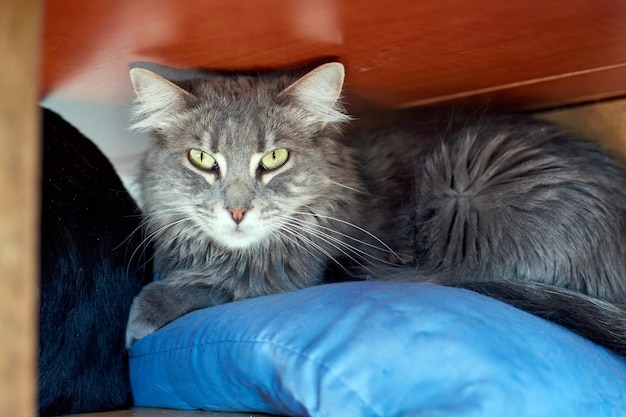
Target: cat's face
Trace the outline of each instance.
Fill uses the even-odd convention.
[[[187,151],[187,160],[182,163],[185,168],[197,172],[208,185],[198,184],[204,191],[204,201],[195,207],[196,214],[202,215],[207,234],[223,246],[234,248],[245,248],[263,240],[279,227],[281,216],[289,204],[277,200],[290,198],[301,203],[305,203],[291,183],[285,183],[285,178],[292,182],[295,176],[293,172],[289,172],[293,167],[293,158],[289,158],[289,148],[277,148],[266,153],[260,152],[251,152],[247,149],[225,152],[218,147],[212,150],[210,146],[198,146]],[[273,142],[266,139],[266,143]]]
[[[143,210],[153,219],[152,234],[164,233],[171,238],[185,239],[199,237],[231,250],[254,248],[269,239],[296,240],[309,233],[316,237],[314,216],[340,216],[342,201],[349,201],[349,187],[357,188],[348,150],[336,141],[337,128],[346,118],[337,106],[343,79],[343,67],[339,64],[326,64],[292,83],[284,77],[220,77],[195,81],[185,90],[146,70],[132,70],[131,77],[139,100],[138,111],[141,118],[136,127],[151,131],[155,137],[146,155],[141,176]]]

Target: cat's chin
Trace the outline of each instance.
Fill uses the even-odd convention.
[[[263,237],[237,229],[230,233],[222,234],[219,239],[216,239],[221,246],[226,249],[231,250],[243,250],[251,248],[258,245],[264,240]]]

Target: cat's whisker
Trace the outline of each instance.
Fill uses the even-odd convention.
[[[324,263],[324,260],[317,255],[317,254],[306,246],[312,247],[315,243],[293,230],[285,228],[286,229],[279,229],[277,232],[284,238],[292,242],[295,246],[299,247],[321,263]],[[299,238],[302,242],[298,241],[298,239],[290,237],[286,233],[290,234]]]
[[[295,245],[301,248],[314,257],[321,263],[323,264],[324,260],[315,254],[311,249],[315,249],[327,257],[332,258],[331,254],[307,236],[301,233],[296,229],[292,227],[285,227],[288,226],[293,226],[285,222],[281,222],[278,231],[281,235],[285,237],[289,240]],[[289,237],[284,234],[285,232],[297,238],[295,240]]]
[[[362,240],[355,237],[338,231],[329,227],[313,222],[299,218],[289,217],[299,223],[303,223],[309,225],[314,228],[318,228],[323,229],[338,235],[356,242],[364,246],[366,246],[379,251],[389,253],[398,256],[395,252],[391,251],[386,247],[377,246],[371,243]]]
[[[150,244],[153,239],[154,234],[150,235],[146,235],[144,234],[141,241],[133,251],[129,259],[127,270],[127,274],[128,274],[130,266],[132,262],[135,257],[145,257],[146,251]],[[145,260],[141,267],[144,268],[154,257],[154,253],[150,258]],[[143,223],[139,226],[143,229],[142,233],[148,230],[144,228],[146,222],[141,222]]]
[[[193,235],[195,230],[200,228],[200,226],[194,223],[190,217],[185,219],[181,219],[175,222],[162,226],[161,229],[166,229],[175,225],[188,221],[187,225],[186,225],[181,229],[177,232],[178,236],[188,234]],[[164,246],[160,246],[154,248],[152,256],[146,261],[146,263],[151,261],[163,254],[163,255],[167,255],[169,249]],[[161,230],[162,233],[164,230]]]
[[[179,220],[163,225],[159,227],[147,234],[141,242],[142,246],[150,244],[154,240],[158,237],[158,235],[162,233],[169,228],[176,225],[189,219],[179,219]],[[150,224],[154,222],[147,220],[144,225],[147,231],[150,229]]]
[[[144,214],[136,214],[138,215],[126,216],[128,218],[137,218],[141,219],[137,227],[136,227],[129,233],[127,237],[120,242],[120,244],[114,247],[113,250],[117,250],[118,249],[124,244],[130,241],[134,235],[136,233],[140,231],[145,230],[146,218]]]
[[[372,238],[378,242],[387,250],[394,256],[399,260],[402,261],[402,258],[390,247],[383,241],[375,235],[367,230],[355,224],[342,219],[331,216],[321,214],[312,212],[293,212],[296,214],[317,217],[338,222],[347,225],[356,229],[364,233]]]
[[[347,246],[343,246],[347,249],[345,250],[329,241],[325,240],[323,236],[318,237],[329,245],[333,247],[337,250],[356,265],[358,265],[364,271],[372,275],[376,274],[375,273],[374,268],[379,272],[384,272],[385,270],[375,263],[373,263],[362,255],[358,253],[355,253],[355,256],[351,256],[348,251],[354,252],[354,248]],[[341,266],[344,271],[350,272],[341,262],[334,257],[330,257],[336,264]],[[343,242],[337,241],[336,244],[340,244]],[[375,258],[382,263],[383,261]]]
[[[190,217],[184,217],[163,225],[157,228],[145,236],[136,249],[131,254],[129,263],[137,256],[140,249],[143,251],[141,256],[145,256],[145,251],[148,245],[167,229],[186,221],[190,221]],[[149,230],[151,225],[154,221],[155,215],[152,213],[146,216],[139,226],[145,230]],[[145,261],[142,267],[144,267],[154,258],[159,250],[155,249],[151,257]],[[163,210],[159,211],[159,214],[166,212],[175,212],[175,210]],[[183,214],[179,209],[178,214]]]
[[[146,239],[144,236],[145,229],[141,230],[142,236],[142,240],[132,252],[128,260],[128,264],[126,270],[127,275],[130,273],[130,269],[134,259],[145,259],[146,255],[146,250],[148,249],[148,245],[145,243]],[[140,268],[145,268],[148,264],[150,262],[151,258],[146,260],[137,267]],[[133,233],[138,233],[140,232],[137,228]],[[133,235],[130,235],[128,239]]]
[[[340,239],[327,234],[310,226],[303,226],[297,223],[294,223],[292,218],[292,226],[303,229],[306,232],[316,237],[330,245],[336,249],[356,264],[363,268],[368,272],[373,273],[370,267],[374,267],[381,272],[385,271],[378,265],[371,261],[375,261],[381,264],[385,264],[394,266],[396,265],[383,259],[379,258],[372,254],[357,248]],[[356,255],[359,259],[355,259]],[[354,255],[353,257],[350,253]]]
[[[365,244],[366,243],[355,238],[336,231],[332,229],[315,224],[311,222],[300,222],[299,219],[292,218],[288,218],[291,225],[296,226],[321,239],[328,242],[329,240],[342,246],[356,254],[360,254],[383,262],[383,260],[361,249],[359,249],[342,240],[327,233],[326,230],[337,233],[341,236],[345,236],[357,242]],[[380,250],[383,250],[372,245],[368,245]]]
[[[364,190],[355,188],[338,182],[331,180],[327,180],[331,183],[338,186],[360,194],[369,195],[371,196],[372,194]]]
[[[325,237],[327,236],[320,235],[316,233],[311,233],[311,231],[307,234],[312,234],[321,240],[334,248],[356,264],[361,265],[361,263],[340,246],[330,240]],[[313,246],[320,251],[324,253],[328,258],[334,260],[338,265],[340,262],[336,260],[334,256],[333,256],[324,249],[320,245],[316,243],[311,239],[307,237],[306,239],[309,241],[311,246]],[[298,234],[303,238],[304,238],[304,235]]]
[[[308,237],[300,233],[296,230],[288,228],[284,228],[278,231],[282,236],[289,240],[295,245],[303,249],[322,264],[325,264],[324,260],[307,248],[308,246],[320,252],[336,264],[346,272],[351,273],[348,269],[323,248]],[[285,235],[285,233],[288,233],[297,238],[296,240],[292,239]]]
[[[310,233],[303,233],[300,227],[296,224],[289,221],[289,218],[284,218],[280,223],[281,228],[280,230],[285,231],[298,238],[302,242],[296,241],[292,241],[292,243],[296,244],[304,249],[305,245],[318,251],[336,263],[347,271],[343,265],[338,261],[324,248],[309,237]],[[308,250],[306,251],[313,256],[315,256],[318,261],[322,264],[326,262]],[[320,240],[324,241],[323,236],[317,236]],[[339,250],[341,249],[337,248],[335,249]]]
[[[141,247],[142,249],[142,256],[146,255],[145,254],[146,246],[143,242],[146,240],[143,237],[144,228],[140,225],[133,230],[127,237],[123,239],[121,243],[113,248],[113,252],[119,249],[126,243],[130,243],[133,237],[137,233],[142,233],[142,239],[138,246],[134,248],[130,255],[128,259],[128,264],[126,270],[127,277],[130,272],[131,265],[135,256],[138,252]],[[143,264],[139,265],[139,268],[144,268],[146,265],[145,261]],[[127,247],[124,255],[127,255],[129,248]]]

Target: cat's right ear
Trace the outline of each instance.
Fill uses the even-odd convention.
[[[177,113],[183,110],[190,101],[195,99],[195,96],[168,80],[153,72],[142,68],[132,68],[130,71],[130,77],[137,99],[134,109],[134,114],[136,121],[131,127],[138,130],[156,130],[164,128],[171,124]]]
[[[340,124],[349,121],[350,117],[345,113],[341,104],[341,95],[344,78],[344,66],[338,62],[332,62],[320,66],[311,71],[293,83],[280,93],[280,96],[288,96],[296,100],[296,101],[308,115],[311,122],[318,122],[336,124]]]

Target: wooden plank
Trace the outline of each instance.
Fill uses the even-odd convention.
[[[541,85],[540,106],[577,102],[592,96],[613,97],[624,94],[622,81],[618,78],[607,79],[599,85],[585,83],[584,73],[616,72],[626,63],[626,2],[622,0],[557,0],[542,2],[534,0],[476,0],[472,1],[442,0],[419,1],[409,0],[244,0],[238,1],[208,0],[103,0],[96,2],[77,0],[49,0],[46,4],[46,22],[42,95],[55,92],[77,99],[124,103],[130,99],[131,90],[126,69],[130,61],[143,60],[176,67],[201,67],[227,70],[290,66],[322,58],[338,58],[347,65],[346,100],[354,111],[441,102],[451,98],[506,90],[502,97],[511,107],[536,108],[534,85]],[[567,75],[567,90],[558,80]]]
[[[0,6],[0,89],[2,96],[0,100],[0,416],[27,417],[35,415],[36,391],[36,336],[38,261],[38,215],[40,157],[37,97],[38,88],[41,3],[37,0],[1,0]]]
[[[422,100],[403,104],[401,108],[438,105],[437,106],[467,103],[480,103],[503,110],[529,111],[555,108],[568,105],[585,103],[620,97],[626,97],[626,64],[612,66],[585,71],[563,74],[556,76],[505,85],[493,86],[485,89],[461,92],[446,96],[437,97],[431,100]]]
[[[558,123],[564,126],[570,131],[578,135],[597,141],[602,144],[626,165],[626,116],[626,99],[622,99],[576,107],[555,110],[538,114],[538,117]]]

